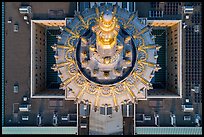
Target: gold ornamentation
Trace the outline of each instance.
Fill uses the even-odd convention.
[[[85,91],[87,87],[85,85],[82,90],[79,91],[76,97],[77,100],[79,100],[84,93],[84,91]]]
[[[112,92],[112,95],[115,108],[116,112],[118,109],[118,104],[116,96],[114,92]]]
[[[60,88],[68,88],[70,83],[74,81],[81,90],[76,94],[76,101],[81,101],[85,99],[84,94],[85,93],[92,95],[95,99],[94,104],[95,110],[97,110],[99,106],[100,97],[112,97],[115,110],[117,110],[119,105],[118,102],[117,97],[124,94],[128,94],[128,98],[134,102],[137,98],[135,91],[139,91],[137,86],[138,82],[142,83],[149,89],[153,87],[150,82],[141,75],[145,69],[145,65],[155,68],[154,70],[160,69],[159,65],[151,62],[147,62],[148,57],[147,50],[156,48],[157,52],[161,47],[156,45],[145,45],[145,40],[141,35],[149,30],[147,26],[138,32],[137,28],[130,22],[134,20],[136,13],[131,14],[128,20],[121,17],[116,16],[118,6],[115,5],[111,16],[106,16],[106,19],[103,18],[103,11],[101,15],[98,7],[96,3],[95,7],[96,17],[92,17],[84,18],[80,13],[76,12],[76,16],[79,18],[80,22],[78,24],[74,24],[75,28],[72,30],[66,27],[65,26],[65,31],[70,34],[69,37],[65,43],[65,45],[56,45],[52,46],[53,50],[57,52],[57,49],[64,49],[65,53],[65,62],[58,63],[54,65],[53,69],[56,71],[60,71],[59,68],[62,67],[67,67],[67,71],[66,73],[69,77],[60,84]],[[76,52],[76,44],[77,40],[81,39],[83,43],[88,44],[86,39],[83,38],[80,34],[82,29],[88,29],[94,21],[96,25],[92,29],[96,34],[96,49],[94,45],[89,45],[89,52],[94,52],[93,56],[98,56],[97,51],[98,45],[101,45],[102,48],[106,50],[108,49],[115,48],[116,52],[109,58],[103,58],[99,61],[97,57],[96,57],[96,61],[104,64],[108,64],[113,63],[120,57],[120,53],[124,51],[123,45],[117,45],[117,37],[121,24],[122,24],[124,29],[127,29],[131,31],[130,34],[135,33],[131,36],[133,37],[129,36],[125,39],[125,43],[130,42],[131,38],[140,40],[142,42],[137,49],[140,55],[144,54],[141,58],[137,60],[137,66],[138,70],[133,69],[129,75],[124,80],[113,85],[105,85],[97,84],[88,80],[87,80],[85,76],[81,74],[76,62],[75,58]],[[87,60],[83,60],[89,55],[86,53],[81,53],[82,59],[82,66],[87,64]],[[125,54],[125,57],[131,57],[131,51],[127,51],[122,54]],[[108,79],[109,73],[107,70],[104,74]],[[97,74],[99,72],[96,68],[92,73]],[[131,63],[131,60],[126,60],[127,65]],[[121,73],[118,73],[116,69],[113,73],[117,73],[119,77]],[[60,78],[62,79],[64,75],[59,74]],[[59,61],[57,56],[56,54],[56,61]],[[118,47],[114,47],[115,45]]]
[[[112,88],[113,92],[114,90],[116,94],[121,94],[124,90],[124,88],[122,84],[120,83],[118,84]]]
[[[94,101],[95,112],[98,108],[99,98],[100,97],[100,93],[99,90],[96,94],[95,103]]]
[[[71,81],[78,77],[78,72],[77,74],[71,77],[72,78],[67,78],[65,81],[60,84],[61,89],[62,88],[69,84]]]
[[[125,88],[127,89],[128,93],[129,94],[130,94],[134,101],[136,99],[135,95],[131,89],[129,88],[127,83],[125,82],[123,82]]]
[[[102,87],[104,88],[100,88],[101,94],[103,96],[111,96],[111,88],[109,87]]]
[[[131,26],[132,26],[132,24],[128,24],[132,21],[132,19],[133,21],[136,16],[136,12],[135,12],[131,14],[127,22],[127,24],[126,22],[123,26],[125,30],[126,29]]]
[[[79,12],[75,12],[75,13],[79,19],[82,23],[84,28],[88,29],[89,27],[86,22],[85,22],[83,17],[82,16]]]

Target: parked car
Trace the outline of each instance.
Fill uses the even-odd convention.
[[[171,121],[171,125],[174,126],[176,125],[176,118],[175,114],[171,113],[170,116]]]
[[[26,102],[28,101],[28,97],[27,96],[23,96],[23,101]]]
[[[21,104],[19,107],[19,111],[24,112],[32,111],[31,110],[31,104]]]
[[[190,121],[191,120],[191,116],[189,115],[184,115],[184,121]]]
[[[199,128],[201,121],[201,119],[198,113],[197,115],[196,113],[195,118],[195,122],[196,126],[198,126]]]
[[[31,12],[31,6],[23,6],[19,8],[19,12],[22,14],[30,14]]]
[[[14,93],[18,93],[19,89],[19,86],[18,85],[14,85]]]
[[[37,116],[37,125],[40,126],[41,126],[42,122],[42,118],[40,112]]]
[[[18,32],[19,31],[19,27],[18,24],[14,24],[14,32]]]
[[[22,120],[24,121],[28,121],[29,120],[29,116],[25,115],[27,116],[22,116]]]
[[[28,20],[28,16],[26,15],[24,15],[24,20],[27,21]]]
[[[159,122],[160,124],[159,119],[159,113],[158,115],[155,111],[154,115],[155,121],[155,125],[158,126],[159,126]]]
[[[54,111],[53,118],[53,125],[56,126],[57,126],[58,122],[57,115]]]

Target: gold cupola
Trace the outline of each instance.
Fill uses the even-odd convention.
[[[103,54],[104,53],[108,56],[110,56],[114,54],[116,50],[117,38],[117,37],[120,27],[118,24],[118,21],[116,17],[114,16],[113,15],[112,11],[108,10],[106,10],[99,18],[99,19],[98,23],[94,26],[92,28],[93,32],[97,33],[96,34],[96,39],[97,51],[99,51]]]

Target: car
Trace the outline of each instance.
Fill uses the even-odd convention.
[[[11,22],[12,24],[12,17],[9,17],[9,20],[6,22],[10,24]]]
[[[184,115],[184,121],[190,121],[191,120],[191,116],[189,115]]]
[[[68,121],[68,116],[62,116],[61,119],[63,121]]]
[[[22,119],[24,121],[28,121],[29,120],[29,116],[26,115],[25,117],[23,114]]]
[[[40,112],[37,116],[37,125],[40,126],[41,126],[42,122],[42,118]]]
[[[19,111],[24,112],[32,111],[31,110],[31,104],[21,104],[19,107]]]
[[[18,32],[19,30],[19,25],[18,24],[14,24],[14,32]]]
[[[12,24],[12,20],[8,20],[9,25],[11,22]]]
[[[144,115],[144,120],[151,120],[151,116],[146,115],[145,117]]]
[[[170,115],[171,123],[172,126],[175,126],[176,122],[176,118],[175,114],[171,113]]]
[[[158,115],[155,111],[154,115],[155,121],[155,125],[158,126],[159,126],[159,113]]]
[[[18,85],[14,85],[14,93],[18,93],[19,89],[19,86]]]
[[[83,128],[87,128],[87,124],[85,123],[81,123],[80,126],[81,130]]]
[[[57,115],[55,112],[53,115],[53,125],[56,126],[57,126],[58,122]]]
[[[23,101],[26,102],[28,101],[28,97],[27,96],[23,96]]]
[[[200,118],[199,114],[196,114],[195,117],[195,123],[198,128],[200,125],[201,118]]]
[[[22,6],[19,8],[19,12],[22,14],[30,14],[31,12],[31,6]]]
[[[28,16],[26,15],[24,15],[24,20],[28,21],[26,20],[28,20]]]

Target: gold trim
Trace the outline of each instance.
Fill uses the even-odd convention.
[[[73,80],[78,76],[78,72],[77,74],[71,77],[72,78],[67,78],[65,81],[60,84],[60,87],[65,87],[66,86]]]
[[[76,14],[79,19],[82,23],[85,28],[88,29],[89,27],[84,20],[84,19],[80,13],[78,12],[76,12]]]
[[[154,63],[141,60],[138,60],[139,65],[141,63],[150,67],[155,68],[157,64]]]
[[[97,110],[99,105],[98,106],[100,93],[99,90],[96,95],[96,98],[94,104],[95,110]]]
[[[132,24],[128,24],[133,20],[134,20],[135,16],[136,18],[136,13],[132,13],[129,18],[127,22],[127,24],[126,22],[123,26],[125,30],[126,29],[131,26],[134,26]]]
[[[79,91],[76,97],[76,100],[80,100],[81,96],[83,95],[85,90],[87,87],[85,85],[82,90]]]
[[[113,101],[115,108],[116,112],[118,109],[118,102],[116,96],[114,92],[112,92]]]
[[[147,26],[145,27],[139,32],[138,32],[135,34],[133,36],[134,39],[137,38],[142,34],[148,31],[149,30]]]
[[[65,31],[69,33],[73,36],[79,35],[80,34],[75,34],[72,30],[66,27],[65,26]]]
[[[124,85],[128,92],[131,96],[133,100],[137,98],[136,97],[132,90],[130,89],[127,83],[128,82],[124,82]]]
[[[146,86],[147,86],[147,88],[151,87],[152,84],[147,80],[143,77],[139,75],[136,73],[134,73],[134,76],[139,80]]]

